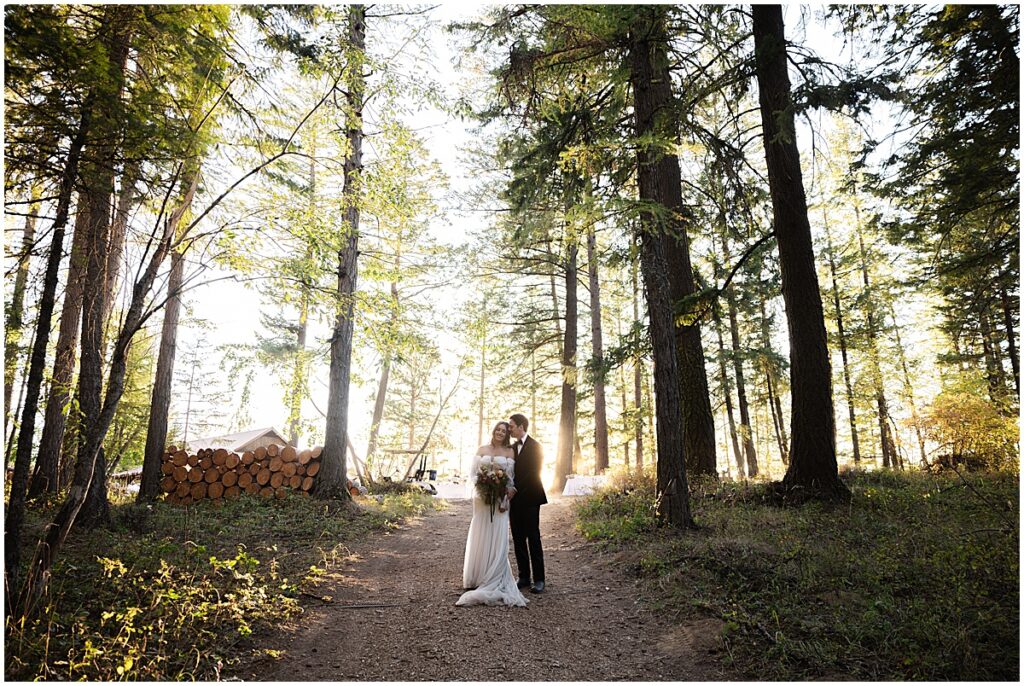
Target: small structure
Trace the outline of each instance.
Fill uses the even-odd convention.
[[[260,447],[267,447],[273,444],[285,447],[291,445],[283,436],[272,427],[231,434],[187,440],[186,449],[194,453],[200,450],[222,448],[230,452],[241,453],[254,450]]]

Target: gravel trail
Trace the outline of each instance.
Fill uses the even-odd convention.
[[[541,595],[528,594],[528,608],[454,606],[461,590],[462,561],[471,508],[469,500],[450,501],[450,507],[404,523],[399,529],[363,540],[315,591],[327,601],[304,597],[305,613],[262,638],[263,647],[282,652],[277,659],[265,655],[247,663],[234,677],[249,680],[290,681],[661,681],[717,680],[731,678],[722,664],[721,622],[701,617],[673,625],[638,602],[635,582],[574,530],[571,498],[557,498],[540,510],[548,589]]]

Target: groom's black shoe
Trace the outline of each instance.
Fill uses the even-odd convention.
[[[519,579],[517,582],[517,588],[520,589],[526,588],[531,586],[531,582],[529,580]]]
[[[536,594],[543,593],[545,586],[545,581],[536,581],[531,588],[531,592]]]

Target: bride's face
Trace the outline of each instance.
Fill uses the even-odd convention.
[[[497,425],[492,433],[492,437],[493,441],[500,444],[504,442],[507,436],[508,432],[506,427],[503,423]]]

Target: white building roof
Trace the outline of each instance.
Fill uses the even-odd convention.
[[[215,448],[224,448],[230,451],[237,451],[254,440],[269,434],[283,445],[289,445],[288,441],[272,427],[268,427],[232,434],[192,439],[187,442],[187,448],[192,452],[202,449]]]

